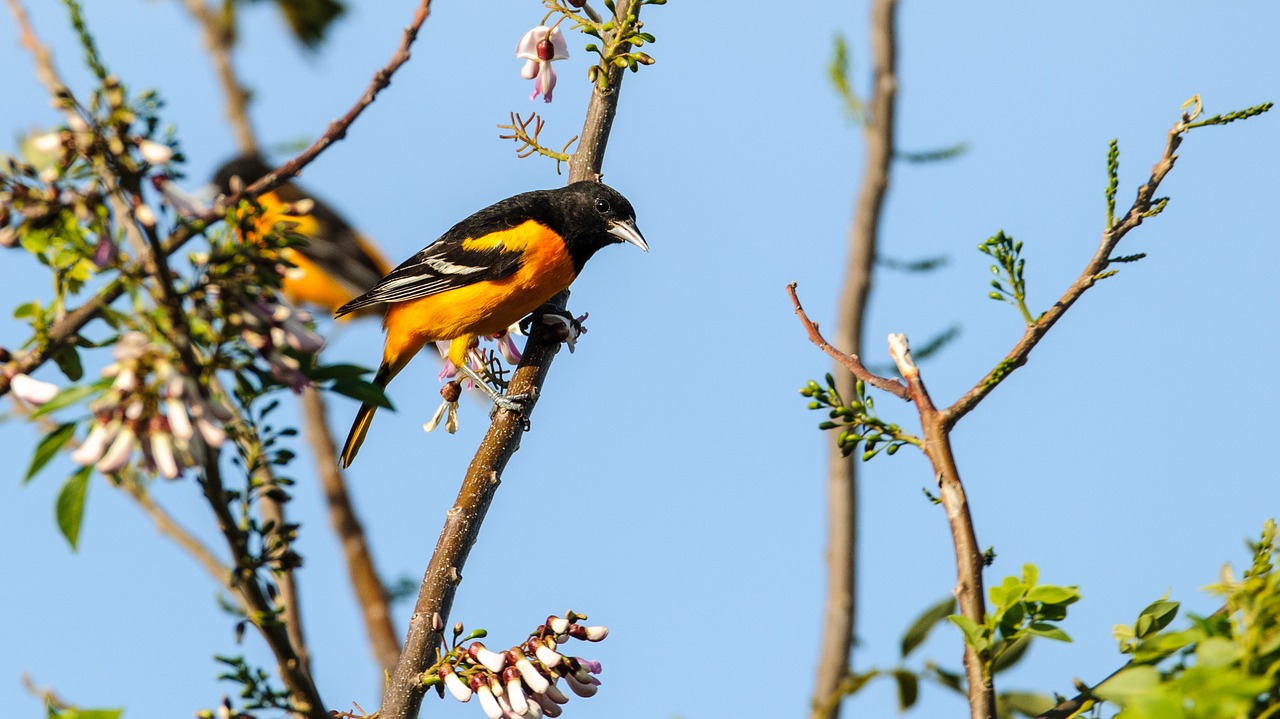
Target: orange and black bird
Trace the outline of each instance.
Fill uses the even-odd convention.
[[[570,286],[596,251],[611,244],[627,242],[647,252],[649,247],[636,225],[632,204],[616,190],[595,181],[580,181],[563,188],[522,193],[481,210],[453,226],[445,234],[381,279],[372,289],[336,310],[339,316],[377,304],[385,304],[386,346],[374,383],[383,388],[428,342],[451,341],[447,357],[456,367],[465,368],[467,351],[483,336],[498,334]],[[341,455],[344,467],[351,464],[369,428],[376,406],[365,402],[357,414]]]
[[[282,284],[282,293],[291,303],[317,306],[333,312],[377,283],[390,269],[390,264],[372,243],[359,233],[330,206],[291,183],[287,182],[256,198],[263,211],[253,219],[253,233],[266,234],[280,222],[292,225],[290,231],[306,238],[307,244],[283,251],[282,257],[294,266],[286,271]],[[217,170],[213,181],[221,194],[231,194],[232,177],[238,177],[245,187],[271,172],[272,168],[255,155],[245,155],[230,160]],[[381,312],[382,307],[370,306],[361,314],[373,315]]]

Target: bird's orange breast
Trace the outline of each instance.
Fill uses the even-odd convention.
[[[577,275],[561,235],[535,221],[527,221],[518,227],[463,241],[467,249],[484,250],[499,246],[508,251],[519,252],[522,258],[521,266],[514,274],[499,280],[483,281],[426,297],[390,305],[384,323],[388,333],[387,356],[397,356],[406,351],[414,353],[426,342],[449,340],[470,335],[483,336],[499,333],[569,286]]]

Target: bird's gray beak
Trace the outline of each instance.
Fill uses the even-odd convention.
[[[622,242],[626,242],[634,245],[646,252],[650,251],[647,243],[636,226],[633,220],[611,222],[607,233],[616,237]]]

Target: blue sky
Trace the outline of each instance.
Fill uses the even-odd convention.
[[[627,78],[605,165],[606,180],[631,198],[652,253],[621,247],[600,252],[574,287],[572,308],[592,315],[576,354],[561,354],[467,566],[452,618],[490,629],[494,645],[517,641],[546,614],[575,608],[614,631],[589,653],[605,663],[602,692],[568,707],[572,717],[796,716],[807,710],[822,594],[824,443],[796,389],[829,368],[795,321],[783,287],[794,280],[812,317],[830,326],[863,150],[824,74],[835,32],[848,34],[857,89],[867,89],[866,4],[673,1],[645,14],[657,64]],[[1127,237],[1120,251],[1150,255],[1087,293],[1014,376],[958,426],[952,438],[982,543],[998,553],[989,582],[1037,562],[1044,582],[1079,585],[1083,598],[1064,625],[1074,644],[1038,645],[1001,687],[1069,693],[1073,676],[1094,682],[1120,664],[1110,629],[1165,592],[1203,613],[1215,605],[1199,591],[1280,506],[1265,447],[1277,431],[1280,248],[1274,227],[1280,116],[1191,132],[1162,191],[1170,207]],[[967,141],[969,153],[944,165],[896,165],[883,228],[883,256],[905,259],[947,255],[946,267],[927,276],[880,271],[872,300],[867,361],[884,363],[886,334],[905,331],[917,344],[958,323],[960,338],[922,368],[936,402],[948,403],[978,380],[1020,336],[1017,311],[986,299],[989,261],[974,247],[1000,228],[1024,242],[1032,311],[1050,306],[1093,254],[1103,225],[1106,143],[1120,138],[1120,206],[1146,177],[1184,100],[1200,92],[1211,115],[1280,98],[1273,3],[903,3],[900,14],[900,148],[914,151]],[[0,631],[0,702],[17,716],[41,712],[19,683],[23,672],[83,706],[126,706],[128,717],[188,716],[232,688],[216,682],[212,653],[267,654],[253,637],[238,649],[211,582],[104,480],[94,478],[79,553],[69,552],[52,518],[65,460],[20,487],[37,431],[12,421],[0,433],[11,469],[0,486],[0,561],[9,579]],[[437,4],[408,65],[348,135],[306,171],[301,182],[340,208],[399,262],[470,212],[515,192],[562,183],[549,161],[519,160],[495,128],[512,110],[544,112],[548,140],[577,135],[588,92],[582,40],[572,40],[553,105],[530,104],[513,46],[544,12],[528,1]],[[486,422],[479,401],[465,403],[459,435],[421,433],[437,401],[434,359],[421,357],[391,387],[399,413],[382,413],[348,478],[385,577],[418,580]],[[931,483],[927,462],[909,450],[867,465],[862,495],[860,667],[893,665],[898,638],[916,613],[950,591],[955,578],[945,518],[920,492]],[[393,50],[416,2],[358,3],[315,58],[299,52],[268,5],[247,8],[238,65],[255,91],[254,122],[267,145],[312,139],[348,108]],[[158,88],[186,149],[194,185],[234,150],[211,69],[178,2],[88,2],[87,14],[108,65],[133,89]],[[377,706],[380,685],[306,459],[295,464],[304,607],[317,678],[332,707]],[[22,132],[58,122],[9,21],[0,25],[4,149]],[[75,88],[88,86],[59,3],[28,2],[35,23]],[[0,263],[0,298],[10,307],[50,291],[34,262],[12,251]],[[332,335],[328,359],[375,365],[381,341],[376,323],[360,323]],[[193,483],[157,484],[155,497],[204,537],[214,529]],[[919,651],[958,668],[959,632],[944,630]],[[881,716],[893,711],[888,683],[855,698],[853,711]],[[957,702],[926,686],[926,712],[959,711]],[[28,335],[4,312],[0,345],[19,346]],[[913,425],[911,407],[881,398],[881,416]],[[480,716],[478,707],[431,703],[438,716]],[[333,399],[333,424],[345,429],[356,404]]]

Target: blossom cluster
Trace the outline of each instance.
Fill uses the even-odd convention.
[[[310,385],[310,381],[302,371],[301,364],[297,358],[288,354],[287,350],[306,355],[319,351],[324,346],[324,339],[308,327],[311,317],[308,312],[291,307],[287,304],[258,299],[246,303],[240,311],[229,316],[227,321],[239,329],[241,338],[267,362],[273,377],[296,392]]]
[[[599,662],[562,653],[561,648],[571,639],[599,642],[607,636],[608,628],[601,626],[584,626],[578,622],[587,618],[571,611],[563,617],[551,616],[522,643],[502,652],[491,651],[478,641],[456,647],[444,656],[437,666],[424,675],[424,681],[433,685],[441,685],[457,700],[465,703],[475,696],[488,719],[536,719],[560,716],[569,697],[557,686],[562,678],[571,692],[581,697],[591,697],[598,691],[601,666]]]
[[[147,468],[169,479],[177,478],[185,467],[193,466],[204,458],[204,447],[220,447],[227,437],[221,424],[233,417],[225,407],[204,397],[194,379],[181,374],[160,350],[141,332],[129,332],[122,336],[113,351],[114,362],[103,370],[103,376],[113,380],[108,390],[89,406],[95,416],[88,435],[70,457],[82,466],[93,465],[102,473],[116,473],[127,465],[136,450],[140,450]]]

